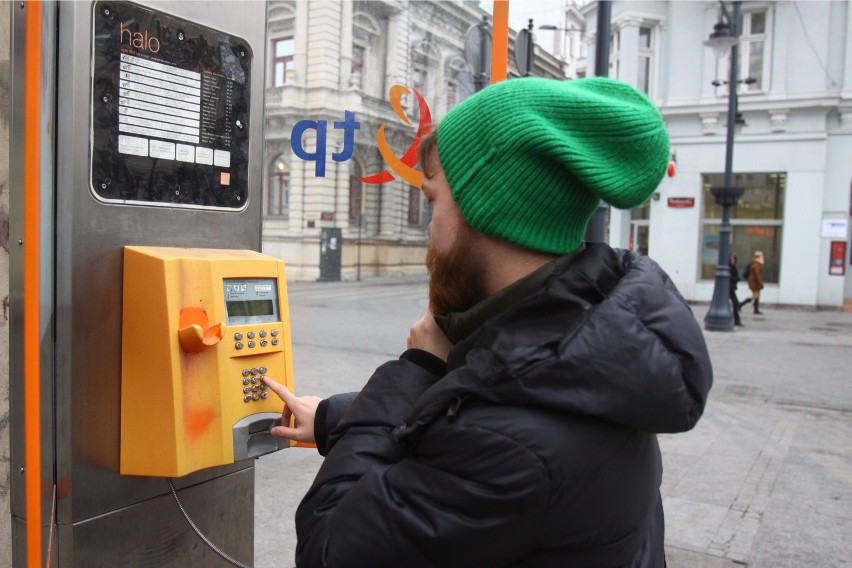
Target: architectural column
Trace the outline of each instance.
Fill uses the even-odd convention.
[[[340,36],[341,40],[340,47],[340,59],[341,63],[339,77],[339,83],[338,88],[347,90],[350,86],[353,50],[353,24],[354,2],[341,2],[341,23]]]
[[[843,47],[845,55],[843,59],[844,63],[842,75],[842,87],[841,96],[848,101],[852,100],[852,33],[846,33],[844,38],[845,44]],[[845,30],[852,30],[852,6],[846,4],[846,15]]]
[[[408,81],[408,61],[409,57],[408,40],[410,33],[408,21],[408,12],[392,14],[388,20],[388,31],[386,39],[386,49],[385,84],[382,92],[387,92],[393,84]]]
[[[770,21],[774,21],[773,29],[781,32],[772,36],[771,45],[765,45],[764,57],[772,57],[770,64],[771,68],[769,80],[771,84],[762,86],[768,93],[770,99],[786,98],[787,84],[787,68],[789,59],[788,52],[788,41],[780,41],[778,36],[785,37],[790,33],[791,23],[791,10],[795,10],[789,2],[775,2],[767,10],[767,26]],[[796,24],[796,33],[801,33],[801,28]],[[746,85],[741,91],[745,91]]]
[[[296,2],[296,15],[294,45],[295,46],[294,57],[295,77],[291,78],[294,84],[302,87],[306,86],[307,76],[307,71],[309,60],[308,55],[309,15],[310,15],[308,2]]]
[[[298,5],[307,4],[310,14],[308,36],[308,43],[310,54],[310,63],[307,69],[307,83],[310,89],[323,88],[337,90],[340,79],[340,43],[342,39],[340,35],[342,15],[340,7],[350,3],[344,2],[340,4],[336,2],[299,2]]]

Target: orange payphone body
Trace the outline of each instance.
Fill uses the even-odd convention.
[[[290,445],[270,435],[270,428],[280,422],[282,403],[260,380],[265,374],[293,390],[291,342],[284,262],[254,251],[126,246],[124,254],[120,474],[178,477],[203,468],[228,464],[274,451]]]

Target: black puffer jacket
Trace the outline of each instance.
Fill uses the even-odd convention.
[[[297,512],[297,564],[301,567],[573,567],[662,567],[664,529],[659,489],[663,470],[655,432],[689,431],[701,416],[713,374],[702,334],[690,310],[664,272],[651,259],[593,244],[575,258],[567,270],[540,290],[488,321],[452,350],[446,370],[423,351],[408,351],[401,359],[381,366],[358,396],[339,395],[324,403],[317,419],[318,444],[327,457]],[[326,441],[323,431],[330,425],[333,429]]]

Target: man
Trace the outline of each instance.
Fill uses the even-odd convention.
[[[566,82],[521,78],[492,85],[451,110],[420,150],[425,177],[423,189],[433,208],[427,264],[430,272],[430,310],[411,328],[406,353],[378,368],[361,393],[328,398],[296,397],[272,380],[267,382],[285,401],[285,424],[293,416],[293,426],[273,428],[273,435],[314,442],[326,458],[296,514],[298,566],[310,567],[652,567],[664,567],[664,522],[660,495],[661,459],[655,433],[690,430],[702,413],[713,375],[702,334],[684,299],[652,260],[599,244],[582,244],[586,224],[602,198],[619,207],[637,207],[649,197],[663,176],[669,157],[668,137],[658,111],[646,97],[623,82],[593,78]]]

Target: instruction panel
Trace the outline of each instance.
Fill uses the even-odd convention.
[[[248,180],[250,74],[252,55],[247,42],[237,37],[128,2],[96,2],[93,6],[92,135],[91,187],[96,196],[103,201],[135,204],[197,207],[242,210],[248,202]]]

